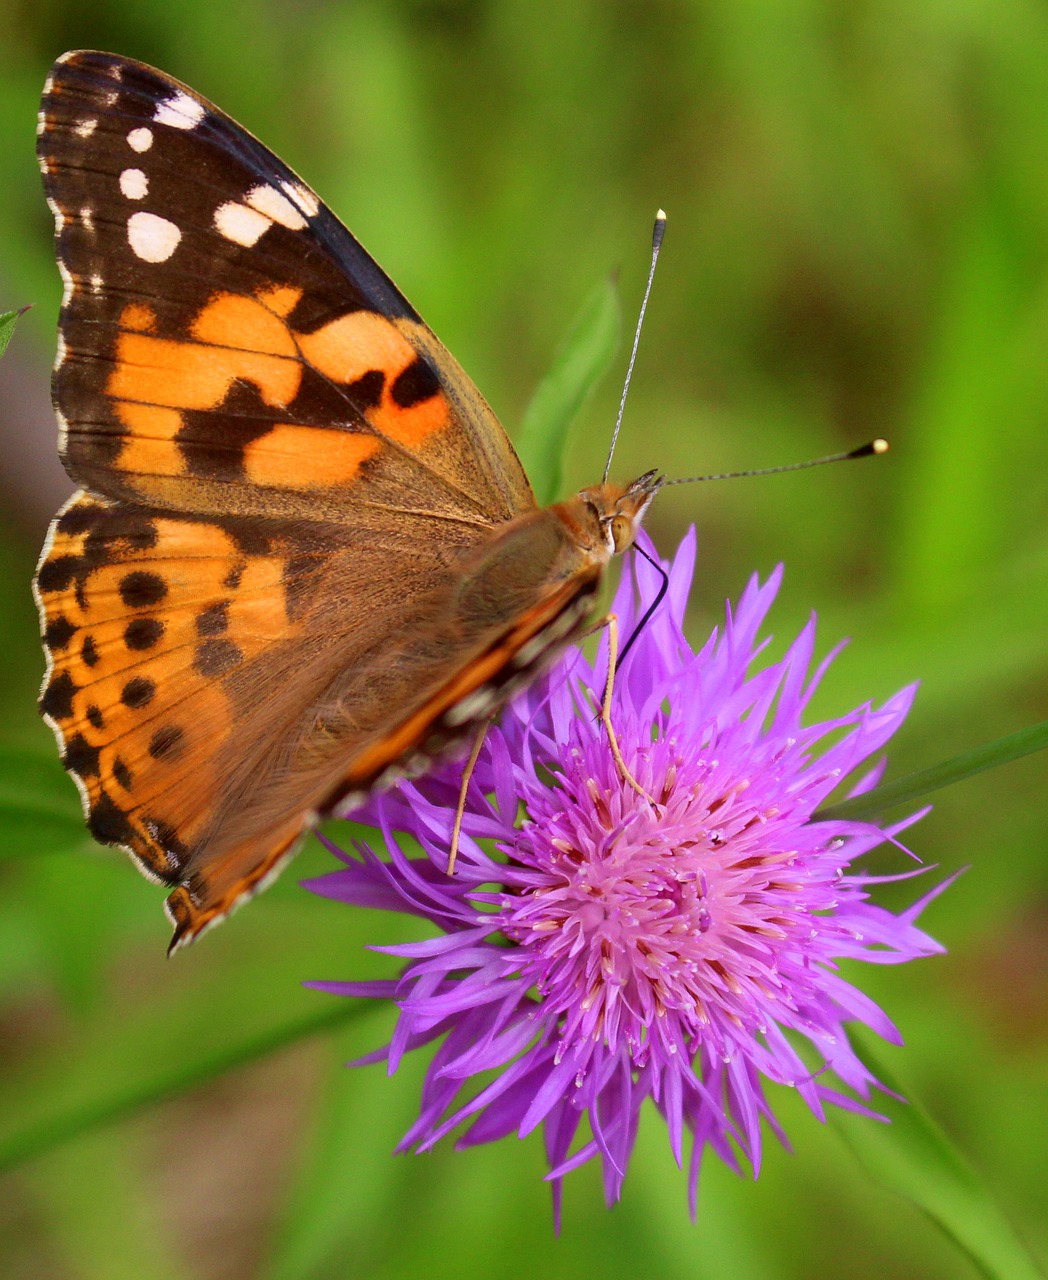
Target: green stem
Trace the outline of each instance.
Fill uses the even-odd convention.
[[[813,816],[813,821],[834,820],[863,820],[879,817],[884,810],[897,805],[912,803],[928,794],[981,772],[1048,747],[1048,720],[1036,725],[973,749],[932,767],[912,773],[865,793],[818,810]]]

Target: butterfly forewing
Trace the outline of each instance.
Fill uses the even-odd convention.
[[[54,376],[55,403],[68,421],[63,456],[74,478],[103,493],[178,509],[337,520],[349,485],[370,461],[373,504],[403,506],[404,493],[416,494],[422,472],[434,513],[491,524],[534,505],[522,470],[489,408],[403,297],[345,228],[288,167],[228,117],[178,82],[139,64],[101,53],[74,53],[55,64],[42,104],[39,155],[57,226],[57,251],[66,282],[60,358]]]

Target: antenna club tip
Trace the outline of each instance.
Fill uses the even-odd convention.
[[[653,247],[653,253],[657,254],[661,246],[666,228],[666,213],[660,208],[657,213],[654,225],[652,241]]]
[[[883,454],[889,451],[889,444],[887,440],[883,438],[877,438],[851,451],[847,454],[842,456],[848,458],[858,458]]]

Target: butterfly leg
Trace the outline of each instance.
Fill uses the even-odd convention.
[[[488,729],[493,720],[489,718],[483,721],[476,731],[473,744],[463,770],[455,816],[446,872],[449,877],[454,874],[458,851],[469,783],[476,765]]]
[[[607,626],[609,639],[608,670],[599,716],[607,734],[609,747],[622,780],[642,797],[654,805],[655,800],[636,779],[627,767],[621,752],[611,718],[611,706],[618,655],[618,621],[616,613],[608,613],[592,630]]]

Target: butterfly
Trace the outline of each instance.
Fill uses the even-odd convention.
[[[605,482],[541,510],[505,431],[474,385],[378,265],[296,174],[232,119],[178,81],[135,60],[83,50],[60,57],[46,83],[38,125],[38,150],[65,289],[52,384],[64,466],[80,488],[51,524],[34,581],[48,666],[39,705],[81,794],[88,828],[99,842],[123,847],[146,875],[167,885],[173,949],[191,940],[272,879],[320,817],[356,806],[374,789],[425,771],[483,726],[507,698],[537,676],[587,623],[606,564],[629,546],[662,478],[651,472],[626,487]]]

